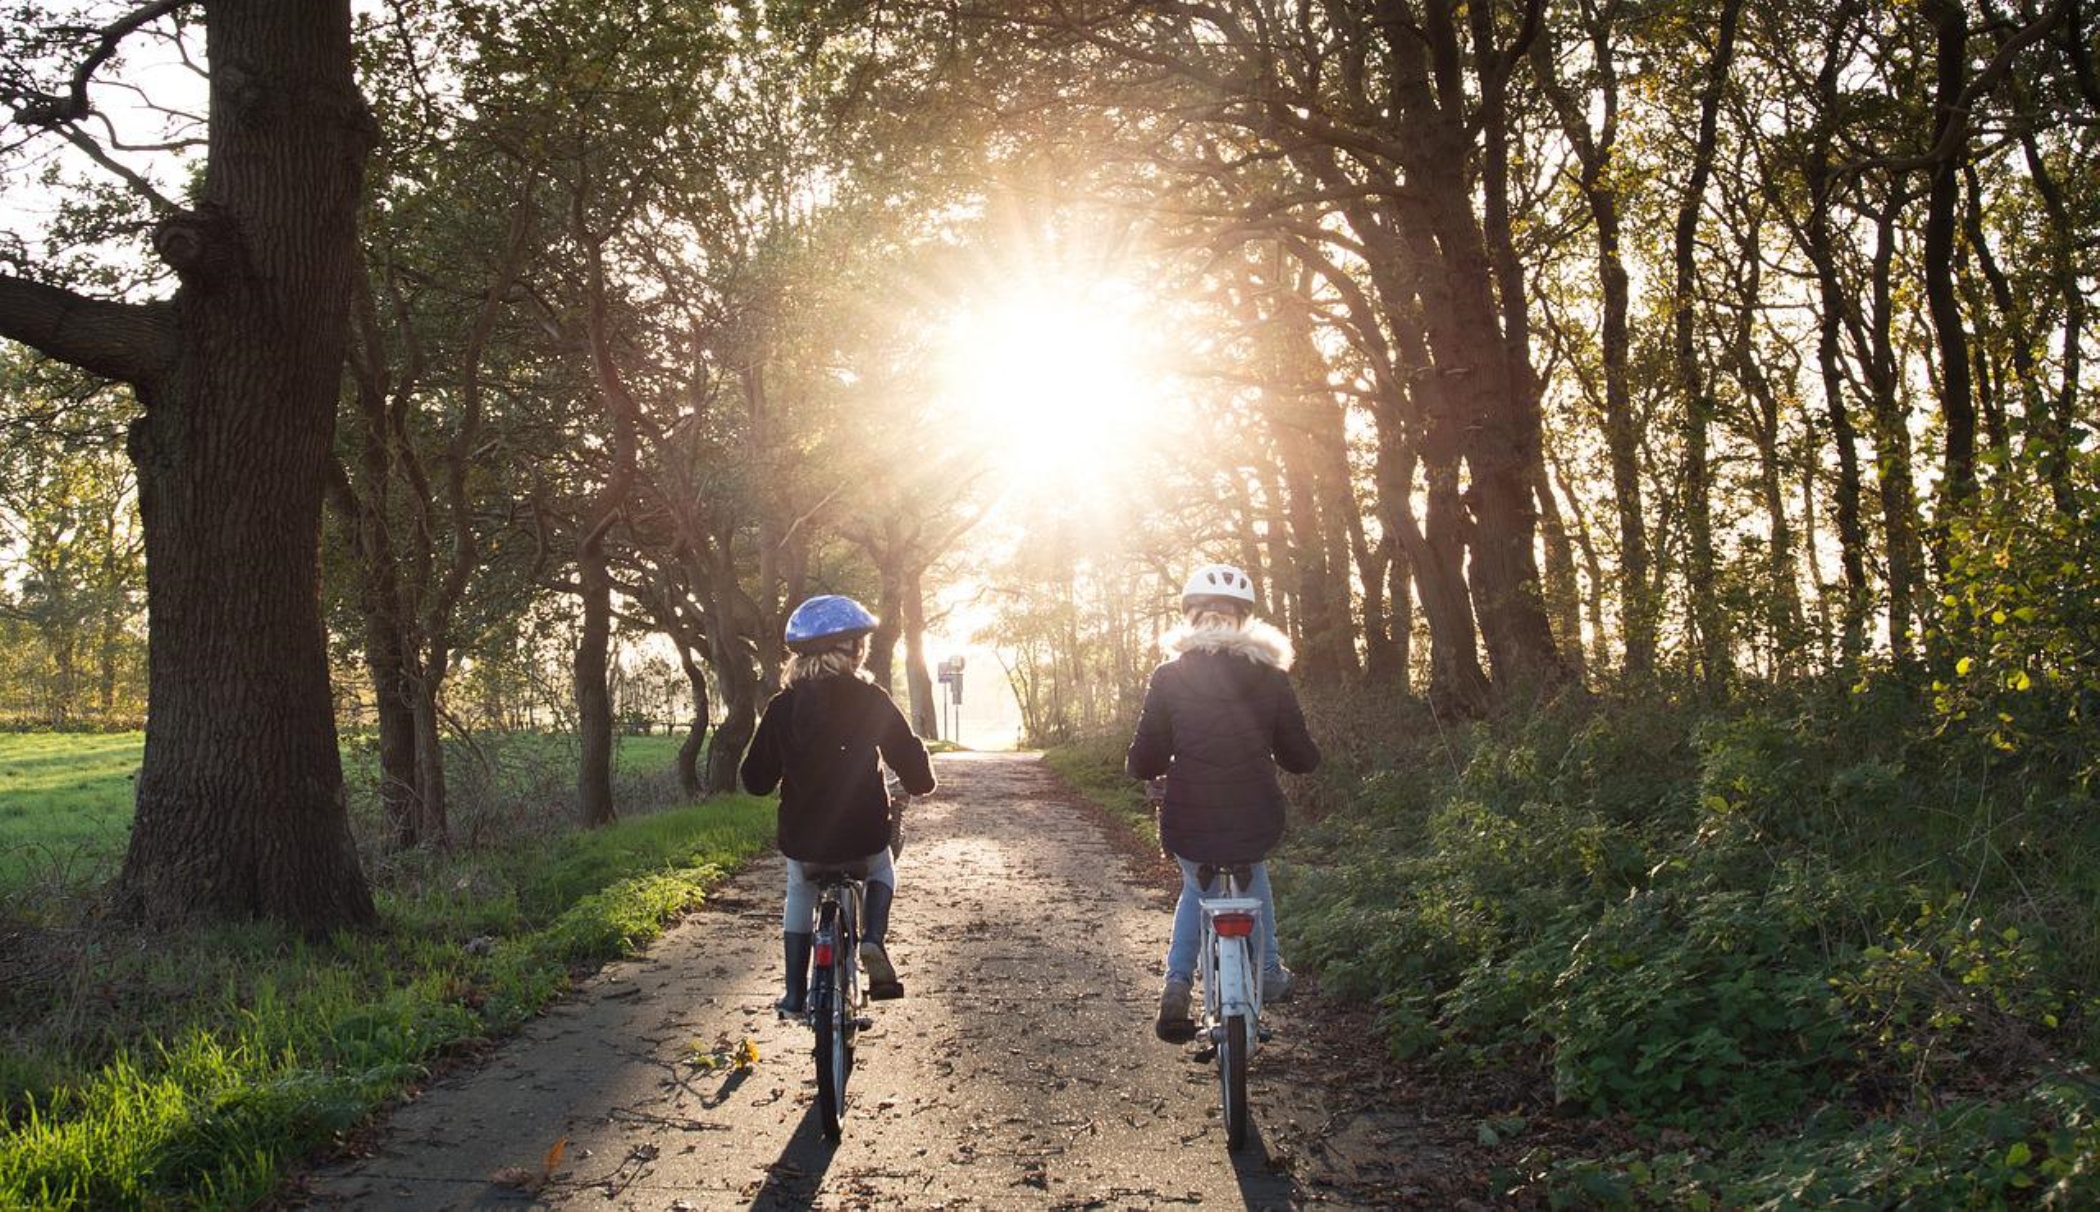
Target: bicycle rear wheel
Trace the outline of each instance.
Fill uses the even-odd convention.
[[[851,914],[838,905],[826,905],[819,926],[820,935],[834,938],[833,963],[818,976],[824,981],[827,1006],[815,1019],[815,1046],[820,1124],[825,1136],[834,1140],[841,1137],[847,1087],[854,1062],[857,1008],[855,1003],[854,950],[857,944]]]
[[[1217,1055],[1221,1087],[1221,1096],[1229,1150],[1238,1150],[1245,1146],[1248,1125],[1247,1074],[1249,1040],[1247,1019],[1244,1015],[1232,1014],[1224,1019]]]

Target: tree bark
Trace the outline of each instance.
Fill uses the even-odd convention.
[[[1962,95],[1967,73],[1968,24],[1963,0],[1923,0],[1921,10],[1934,25],[1936,86],[1929,146],[1943,150],[1931,169],[1923,234],[1925,289],[1939,354],[1944,446],[1941,505],[1933,532],[1941,534],[1952,511],[1975,494],[1976,409],[1962,313],[1954,280],[1954,259],[1962,165],[1966,151],[1967,113]]]
[[[710,702],[705,673],[688,645],[681,641],[679,645],[680,663],[688,681],[693,709],[692,720],[676,757],[676,767],[681,790],[689,796],[697,796],[706,789],[698,767],[709,725]]]
[[[1430,256],[1421,299],[1428,344],[1461,424],[1458,437],[1469,479],[1462,497],[1471,525],[1463,537],[1469,558],[1467,574],[1498,697],[1534,684],[1550,684],[1566,678],[1546,619],[1535,552],[1536,516],[1532,501],[1533,472],[1541,456],[1538,402],[1524,397],[1524,370],[1512,365],[1521,354],[1508,346],[1494,297],[1495,277],[1469,185],[1470,139],[1452,87],[1464,74],[1450,5],[1433,0],[1424,6],[1426,43],[1433,74],[1421,51],[1400,45],[1409,35],[1394,30],[1398,118],[1404,122],[1403,164],[1411,190],[1418,187],[1423,231],[1414,238]],[[1431,461],[1432,495],[1458,486]],[[1432,91],[1432,73],[1443,94]]]
[[[913,730],[924,738],[940,737],[939,709],[925,655],[924,569],[912,568],[904,578],[901,608],[906,654],[906,683]]]
[[[1685,409],[1684,491],[1688,547],[1686,572],[1691,602],[1693,641],[1701,679],[1709,695],[1720,695],[1734,674],[1730,635],[1720,609],[1712,531],[1712,488],[1708,441],[1715,407],[1710,383],[1701,368],[1695,337],[1694,290],[1696,279],[1696,240],[1718,137],[1718,110],[1730,70],[1742,0],[1725,0],[1720,16],[1720,27],[1702,86],[1691,168],[1677,211],[1673,245],[1674,288],[1671,300],[1673,367]]]
[[[218,1],[204,7],[211,52],[209,150],[199,209],[170,216],[156,232],[156,248],[182,281],[173,303],[136,307],[94,302],[48,287],[0,277],[0,332],[96,373],[132,382],[146,411],[129,433],[146,544],[151,719],[137,789],[137,816],[115,892],[124,916],[158,924],[197,918],[271,917],[314,934],[372,923],[374,913],[345,810],[319,590],[320,516],[344,354],[362,165],[374,131],[351,74],[349,5],[342,0]]]
[[[639,409],[616,362],[605,275],[603,239],[590,230],[586,203],[591,183],[580,179],[573,185],[571,231],[584,254],[586,283],[585,320],[595,382],[609,430],[610,467],[584,518],[575,553],[582,617],[573,670],[579,734],[578,808],[581,821],[590,828],[616,820],[612,788],[613,714],[610,685],[611,580],[605,547],[608,532],[621,515],[636,474]]]

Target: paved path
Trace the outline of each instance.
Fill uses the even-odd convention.
[[[875,1006],[876,1028],[864,1036],[843,1141],[830,1145],[817,1129],[809,1032],[770,1013],[779,973],[777,862],[759,861],[641,958],[608,967],[472,1070],[440,1080],[391,1115],[370,1156],[312,1176],[306,1192],[317,1207],[425,1209],[542,1206],[666,1210],[801,1208],[1083,1208],[1373,1206],[1436,1201],[1400,1180],[1395,1157],[1430,1166],[1405,1116],[1380,1108],[1358,1073],[1335,1073],[1336,1043],[1294,1038],[1295,1019],[1320,1015],[1320,1002],[1287,1003],[1272,1014],[1279,1039],[1254,1060],[1250,1099],[1263,1138],[1238,1156],[1225,1150],[1213,1068],[1152,1038],[1150,1024],[1169,915],[1157,870],[1134,858],[1032,756],[955,754],[940,758],[941,793],[913,805],[891,947],[911,996]],[[532,1196],[491,1181],[506,1166],[536,1170],[551,1144],[569,1142],[549,1184]],[[748,1038],[760,1056],[746,1073],[708,1063]]]

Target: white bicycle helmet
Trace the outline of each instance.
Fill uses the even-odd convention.
[[[1222,598],[1241,605],[1248,613],[1253,610],[1256,601],[1252,582],[1245,572],[1236,567],[1225,564],[1208,564],[1197,568],[1190,574],[1183,588],[1181,600],[1185,609],[1199,598]]]

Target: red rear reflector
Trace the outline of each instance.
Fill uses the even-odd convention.
[[[828,942],[814,945],[813,952],[813,961],[819,967],[828,967],[834,963],[834,946]]]
[[[1254,915],[1245,913],[1227,913],[1216,915],[1213,919],[1215,932],[1221,937],[1236,938],[1251,937],[1254,932],[1256,919]]]

